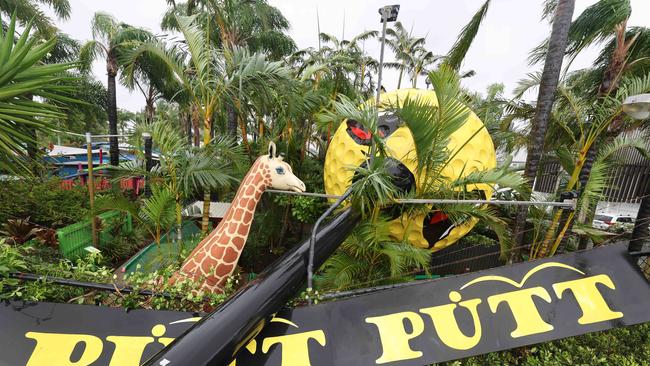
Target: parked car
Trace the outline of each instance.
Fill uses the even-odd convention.
[[[599,229],[603,230],[607,230],[616,224],[633,224],[635,219],[628,215],[624,215],[608,214],[602,213],[600,214],[596,214],[592,222],[592,226]]]

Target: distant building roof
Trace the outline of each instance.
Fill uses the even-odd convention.
[[[223,218],[231,204],[232,203],[226,202],[211,202],[210,207],[209,218]],[[195,202],[185,207],[182,212],[182,215],[186,217],[202,217],[203,211],[203,201],[195,201]]]

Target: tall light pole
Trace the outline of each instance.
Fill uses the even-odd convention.
[[[387,23],[396,21],[400,9],[400,5],[389,5],[383,7],[379,9],[379,13],[381,16],[381,22],[383,23],[382,30],[381,46],[380,55],[378,75],[377,91],[376,100],[376,104],[379,105],[382,84],[382,77],[385,43]]]
[[[646,255],[650,254],[650,249],[644,248],[644,244],[649,242],[650,230],[648,225],[650,224],[650,181],[646,180],[646,184],[638,212],[631,238],[629,243],[628,250],[632,255]],[[642,120],[650,118],[650,94],[641,94],[628,97],[623,103],[623,111],[631,117],[638,120]]]

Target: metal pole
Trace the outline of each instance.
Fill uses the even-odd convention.
[[[351,189],[348,189],[343,195],[339,197],[337,201],[328,208],[317,220],[312,230],[310,239],[309,248],[309,254],[307,270],[307,286],[308,302],[310,306],[312,303],[312,298],[311,293],[313,289],[313,279],[314,259],[315,245],[317,233],[320,226],[323,220],[327,217],[337,208],[349,197],[351,193]]]
[[[88,175],[87,184],[89,195],[89,201],[90,211],[92,214],[91,220],[92,236],[92,242],[94,247],[97,247],[98,243],[97,229],[97,225],[96,218],[94,214],[94,191],[93,166],[92,141],[92,136],[90,132],[86,132],[87,154],[87,167]]]
[[[382,8],[382,20],[383,24],[382,29],[382,38],[381,43],[380,58],[378,74],[378,80],[376,100],[376,104],[378,107],[380,99],[382,78],[383,64],[385,44],[385,40],[387,24],[388,12],[389,10],[386,8]]]

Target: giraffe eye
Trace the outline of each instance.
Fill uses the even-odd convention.
[[[277,167],[276,169],[276,173],[280,175],[284,175],[285,173],[284,168],[280,167]]]

